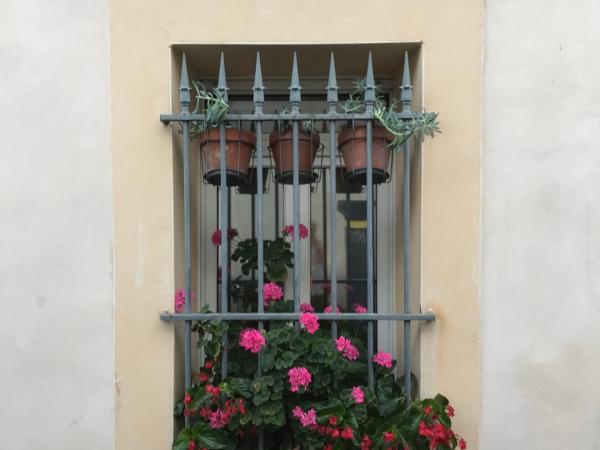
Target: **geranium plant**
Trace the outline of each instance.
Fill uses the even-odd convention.
[[[288,272],[287,268],[293,268],[293,253],[291,249],[291,242],[294,236],[294,229],[293,225],[287,225],[281,230],[283,234],[272,240],[265,239],[263,242],[263,249],[265,273],[266,281],[283,281],[287,278]],[[249,238],[244,240],[237,242],[236,248],[231,257],[232,261],[240,262],[243,275],[249,275],[258,269],[258,240],[255,238]],[[308,237],[308,228],[303,224],[299,224],[299,235],[301,240]]]
[[[439,395],[432,399],[407,402],[400,385],[394,375],[395,362],[390,354],[379,352],[374,356],[375,382],[373,389],[367,386],[366,376],[367,368],[365,347],[356,336],[346,335],[334,340],[328,331],[320,329],[316,315],[309,312],[300,314],[301,332],[291,323],[280,323],[267,331],[260,331],[251,323],[225,323],[217,321],[197,322],[193,328],[198,334],[199,344],[204,350],[205,360],[196,376],[196,382],[176,409],[176,413],[190,417],[192,425],[180,431],[174,443],[175,450],[216,449],[256,449],[258,428],[263,430],[266,449],[384,449],[445,450],[466,447],[466,443],[450,428],[454,410],[445,397]],[[226,332],[229,338],[229,355],[228,376],[222,380],[220,367],[223,337]],[[261,365],[260,376],[257,369],[259,357]]]
[[[394,374],[396,362],[391,354],[379,350],[373,357],[375,381],[371,388],[367,381],[367,353],[361,338],[360,323],[339,322],[339,336],[334,339],[327,325],[320,322],[311,303],[302,303],[298,322],[269,321],[261,331],[256,322],[199,321],[193,324],[204,361],[195,375],[193,385],[174,409],[176,415],[189,417],[190,425],[179,432],[174,443],[174,450],[229,449],[257,449],[259,429],[263,433],[265,449],[328,450],[357,449],[436,450],[465,449],[467,443],[451,429],[454,409],[442,395],[429,399],[410,401],[404,395],[401,384]],[[284,299],[283,287],[270,279],[266,279],[263,289],[264,306],[267,312],[293,311],[293,301]],[[294,226],[286,226],[282,231],[281,244],[286,250],[281,257],[279,252],[270,253],[271,244],[265,243],[265,261],[276,261],[292,268],[293,257],[290,242],[294,234]],[[255,240],[237,241],[238,260],[246,265],[245,274],[257,269]],[[221,378],[223,342],[227,342],[229,359],[227,377]],[[308,238],[308,229],[301,225],[298,230],[300,239]],[[354,312],[365,313],[362,305],[353,305]],[[221,243],[220,234],[213,239],[216,246]],[[227,233],[231,240],[238,233]]]

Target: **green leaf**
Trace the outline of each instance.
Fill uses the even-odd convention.
[[[449,400],[444,396],[438,393],[434,398],[434,401],[439,404],[445,407],[449,404]]]
[[[204,429],[198,436],[197,440],[200,447],[205,447],[208,449],[222,449],[227,447],[225,439],[215,430]]]
[[[188,445],[189,441],[194,440],[194,433],[190,428],[185,428],[179,432],[175,440],[173,448],[175,450],[187,450]]]
[[[286,351],[282,353],[281,357],[276,359],[275,364],[276,369],[280,369],[287,368],[291,367],[295,360],[295,354],[289,351]]]
[[[245,398],[249,398],[252,394],[250,380],[242,378],[230,378],[229,381],[229,385],[234,394],[238,394]]]

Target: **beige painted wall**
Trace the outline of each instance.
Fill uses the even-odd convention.
[[[0,103],[2,110],[0,125],[0,276],[0,354],[2,358],[0,374],[0,449],[69,449],[108,450],[114,447],[114,321],[112,199],[109,101],[108,6],[107,0],[7,0],[0,3]]]
[[[600,133],[600,84],[600,65],[598,57],[600,2],[593,0],[578,1],[552,0],[548,2],[488,0],[486,6],[484,116],[483,200],[482,341],[485,350],[482,360],[482,447],[487,450],[520,449],[524,448],[554,450],[569,448],[586,450],[599,449],[600,399],[600,326]]]
[[[163,450],[171,445],[174,372],[173,364],[175,344],[172,325],[158,322],[158,311],[171,308],[174,285],[174,246],[173,157],[171,130],[158,122],[158,115],[171,109],[171,43],[290,43],[423,42],[423,104],[429,110],[440,112],[444,133],[423,145],[421,201],[421,301],[424,309],[434,308],[439,318],[435,324],[425,327],[422,337],[422,394],[446,393],[457,407],[456,429],[477,449],[480,404],[479,349],[479,197],[481,69],[481,1],[373,1],[368,3],[348,0],[291,2],[273,1],[214,1],[200,2],[143,0],[112,0],[110,4],[110,37],[112,134],[115,219],[115,275],[116,299],[117,449],[126,450],[141,448]]]

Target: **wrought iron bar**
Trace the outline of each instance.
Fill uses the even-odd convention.
[[[367,308],[369,313],[374,313],[373,282],[373,189],[372,164],[372,121],[367,121],[366,125],[367,161],[366,187],[367,191]],[[375,85],[372,64],[372,57],[369,51],[364,101],[365,100],[366,113],[372,113],[376,99],[375,94]],[[374,386],[373,347],[373,322],[369,321],[367,325],[367,334],[368,382],[370,387]]]
[[[191,313],[191,188],[190,175],[189,122],[182,123],[183,141],[183,192],[184,214],[184,278],[185,300],[184,309],[185,313]],[[180,94],[181,115],[189,114],[189,108],[191,99],[189,82],[185,54],[183,55],[179,90]],[[192,386],[191,378],[191,322],[186,320],[184,326],[184,381],[186,390]],[[185,420],[187,426],[191,423],[188,416]]]
[[[219,124],[220,166],[220,203],[221,255],[221,313],[227,313],[228,309],[229,251],[227,243],[228,237],[228,203],[227,170],[226,163],[227,159],[226,152],[226,138],[225,123]],[[225,72],[224,54],[221,52],[217,91],[223,100],[228,103],[228,91]],[[228,371],[228,337],[226,332],[223,336],[223,348],[221,370],[221,377],[226,379]]]
[[[300,237],[299,233],[300,215],[299,174],[299,138],[298,121],[292,121],[292,142],[293,164],[293,220],[294,228],[293,232],[294,256],[293,279],[294,311],[299,313],[300,307],[300,251]],[[290,91],[290,105],[292,114],[298,114],[300,110],[301,96],[301,87],[300,87],[296,52],[294,52],[293,59],[291,84],[289,89]]]
[[[257,204],[256,222],[258,249],[257,247],[258,265],[258,302],[257,309],[259,314],[264,314],[264,300],[263,296],[264,276],[264,249],[263,206],[264,205],[263,198],[264,193],[263,188],[263,158],[262,135],[262,122],[255,122],[256,144]],[[262,114],[264,101],[264,88],[262,78],[260,59],[260,55],[257,51],[253,91],[254,113],[258,115]],[[260,450],[264,449],[264,433],[262,427],[258,431],[258,445]],[[257,354],[257,374],[260,376],[262,372],[261,354]],[[264,328],[264,322],[260,321],[258,327],[261,333]]]
[[[300,313],[236,313],[232,312],[226,313],[174,313],[165,311],[160,314],[160,319],[164,321],[181,321],[185,320],[200,321],[222,320],[223,321],[294,321],[299,319]],[[361,321],[365,322],[386,320],[395,321],[435,321],[435,314],[373,313],[341,313],[337,314],[327,313],[316,313],[319,320],[330,321]]]
[[[402,146],[403,150],[403,182],[402,205],[403,229],[402,247],[403,257],[403,313],[410,313],[410,200],[410,151],[407,141]],[[404,387],[405,395],[408,402],[411,396],[411,361],[412,357],[411,352],[411,322],[404,322]],[[408,54],[406,51],[404,61],[403,77],[401,89],[401,102],[403,111],[410,113],[412,98],[412,90],[410,78]]]
[[[336,122],[332,120],[328,122],[329,133],[330,169],[330,208],[329,212],[330,234],[330,238],[331,280],[330,284],[331,288],[330,293],[332,313],[337,311],[337,244],[336,240],[337,228],[337,211],[336,206],[337,202],[336,193],[337,176],[336,171]],[[329,108],[329,113],[335,113],[337,107],[338,97],[335,67],[334,54],[331,52],[328,83],[327,90],[327,101]],[[331,331],[333,339],[337,339],[337,322],[333,321],[331,325]]]
[[[283,114],[265,113],[259,116],[249,113],[229,113],[224,116],[223,121],[266,122],[271,121],[302,121],[306,120],[323,121],[333,120],[337,122],[377,120],[373,113],[350,114],[338,113],[302,113],[287,113]],[[191,114],[187,115],[177,114],[164,114],[159,116],[162,123],[167,124],[174,122],[203,122],[206,118],[206,114]],[[397,116],[404,119],[408,119],[420,117],[423,113],[414,112],[409,115],[403,112],[398,112]]]

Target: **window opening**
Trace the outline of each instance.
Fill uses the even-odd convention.
[[[409,299],[409,241],[410,207],[409,197],[410,155],[408,144],[402,144],[403,160],[403,205],[402,209],[403,233],[402,241],[404,309],[402,313],[377,313],[375,309],[375,237],[377,197],[372,156],[375,89],[371,58],[369,54],[365,93],[366,112],[350,115],[337,113],[337,87],[332,53],[327,94],[328,113],[301,111],[300,85],[295,52],[289,101],[291,113],[263,113],[264,91],[258,54],[254,91],[254,113],[226,113],[225,120],[252,122],[256,135],[256,176],[258,185],[263,184],[265,150],[262,125],[273,120],[289,120],[292,128],[293,158],[293,185],[285,187],[285,195],[278,194],[279,189],[268,190],[256,189],[257,211],[253,209],[254,199],[250,203],[249,218],[259,218],[249,224],[250,234],[258,237],[257,312],[236,312],[229,300],[232,288],[228,282],[220,283],[220,311],[216,313],[193,312],[191,306],[192,265],[191,252],[190,124],[208,119],[203,115],[190,112],[191,97],[185,55],[182,64],[180,91],[181,114],[160,116],[163,123],[178,122],[182,125],[183,143],[184,252],[185,298],[184,312],[175,314],[166,312],[160,315],[162,320],[182,320],[185,324],[184,347],[184,381],[186,389],[191,386],[191,331],[192,321],[258,321],[259,330],[272,321],[298,321],[301,299],[300,282],[302,273],[300,235],[301,187],[309,199],[305,209],[309,214],[322,215],[322,229],[321,244],[317,245],[314,267],[309,267],[311,290],[320,269],[326,283],[330,279],[332,313],[318,313],[320,320],[330,321],[332,337],[337,337],[337,323],[341,321],[365,322],[367,332],[367,383],[372,388],[374,381],[373,352],[375,324],[381,321],[402,321],[404,325],[404,392],[409,400],[411,395],[411,322],[435,320],[433,314],[411,313]],[[336,149],[337,123],[357,120],[366,125],[366,151],[365,190],[360,192],[336,192],[338,185],[338,162],[335,152],[329,152],[330,199],[328,208],[325,174],[314,193],[299,184],[298,129],[305,120],[317,121],[328,127],[330,148]],[[264,201],[274,197],[278,208],[284,196],[284,205],[293,204],[291,212],[293,228],[293,297],[294,311],[290,313],[265,313],[263,305],[264,266],[263,241],[267,236]],[[221,122],[218,127],[219,135],[218,209],[219,229],[222,237],[219,252],[224,280],[230,276],[231,245],[226,243],[233,210],[238,211],[235,198],[241,194],[228,187],[226,155],[228,148],[225,125]],[[366,294],[367,313],[334,313],[338,302],[338,276],[337,263],[340,258],[336,250],[330,252],[331,260],[325,258],[327,238],[331,249],[337,249],[338,214],[342,214],[346,227],[346,281],[362,281],[366,271],[366,288],[351,286],[360,297]],[[420,115],[410,110],[412,96],[406,54],[402,88],[402,112],[397,114],[400,119],[412,120]],[[224,61],[221,55],[217,93],[227,103],[228,97]],[[226,379],[229,366],[227,332],[222,340],[221,377]],[[281,215],[274,204],[273,212],[274,234],[279,231]],[[258,430],[258,447],[263,448],[262,430]],[[314,235],[319,238],[318,225],[315,221]],[[260,354],[257,361],[257,371],[261,374]],[[333,222],[327,231],[327,217]],[[315,194],[314,200],[310,201],[311,194]],[[365,262],[355,264],[355,259]],[[307,260],[313,259],[310,253]]]

